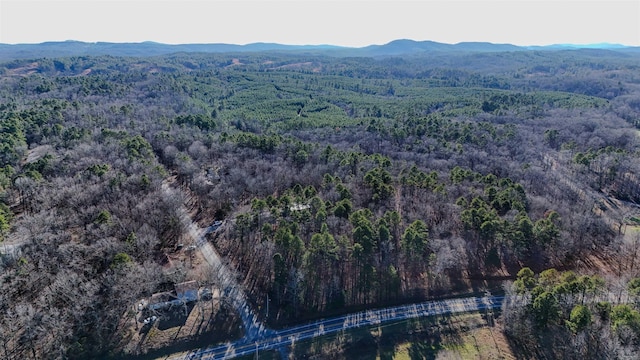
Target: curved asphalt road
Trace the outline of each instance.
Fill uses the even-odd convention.
[[[168,357],[172,359],[227,359],[250,354],[262,350],[282,349],[299,341],[354,328],[426,316],[477,311],[501,307],[504,296],[478,297],[460,298],[425,302],[416,304],[399,306],[375,310],[369,310],[321,320],[280,330],[274,330],[266,328],[249,306],[241,286],[237,282],[234,275],[224,264],[219,256],[204,236],[214,228],[201,228],[190,218],[186,209],[183,205],[180,210],[180,216],[181,220],[201,251],[207,262],[217,270],[217,280],[224,292],[238,312],[244,326],[245,336],[237,341],[203,349],[194,350],[187,353]],[[167,182],[162,184],[162,190],[168,193],[172,191]]]
[[[415,304],[392,307],[375,310],[368,310],[341,316],[321,320],[280,330],[265,329],[262,333],[260,338],[252,340],[245,337],[237,341],[208,348],[195,350],[171,359],[228,359],[244,355],[252,354],[257,351],[277,349],[291,345],[298,341],[338,332],[344,330],[396,321],[428,316],[478,311],[501,307],[505,296],[491,296],[489,297],[473,297],[431,301]]]

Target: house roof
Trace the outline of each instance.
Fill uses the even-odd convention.
[[[165,309],[198,300],[198,291],[199,287],[197,281],[190,281],[186,282],[175,284],[175,296],[172,292],[154,293],[149,301],[148,308],[152,310],[158,310]]]
[[[198,298],[198,291],[199,287],[197,281],[193,280],[185,282],[176,284],[175,287],[176,294],[178,299],[189,301],[196,301]]]

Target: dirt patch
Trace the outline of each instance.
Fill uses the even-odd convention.
[[[232,63],[224,67],[227,68],[228,68],[236,66],[243,65],[243,63],[237,58],[233,58],[232,61]]]
[[[184,306],[177,306],[157,313],[157,319],[150,320],[150,314],[140,312],[126,319],[124,324],[127,328],[126,344],[122,345],[120,358],[132,359],[151,359],[198,347],[202,347],[238,339],[242,336],[241,324],[234,310],[229,306],[225,300],[214,296],[211,300],[193,302]]]
[[[11,76],[25,76],[30,75],[37,72],[38,70],[39,64],[38,62],[34,62],[28,64],[24,66],[8,69],[6,70],[5,74]]]
[[[295,63],[283,65],[273,68],[275,69],[298,69],[312,67],[313,63],[311,62],[302,62],[300,63]]]
[[[27,157],[25,163],[31,163],[36,161],[40,159],[46,155],[47,154],[55,153],[55,151],[51,145],[41,145],[36,147],[29,150],[27,154]]]
[[[575,270],[579,273],[589,273],[595,271],[602,275],[617,275],[619,269],[616,265],[614,259],[612,259],[608,256],[601,252],[593,252],[583,257],[580,262],[578,262]],[[617,260],[619,263],[620,259]]]

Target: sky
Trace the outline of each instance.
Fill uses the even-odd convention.
[[[0,0],[0,43],[10,44],[73,40],[89,42],[135,42],[152,41],[170,44],[201,43],[221,43],[244,44],[256,42],[270,42],[295,45],[313,45],[326,44],[356,47],[385,43],[397,39],[428,40],[452,44],[460,42],[473,41],[527,45],[614,43],[640,47],[640,0],[623,1],[567,0],[546,1],[542,0],[418,0],[376,1],[354,0],[232,0],[80,0]]]

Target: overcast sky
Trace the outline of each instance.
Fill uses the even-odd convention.
[[[395,39],[430,40],[447,43],[467,41],[482,41],[523,45],[543,45],[564,43],[583,44],[606,42],[640,46],[640,0],[623,1],[565,0],[552,1],[534,0],[504,0],[496,1],[474,0],[416,0],[412,1],[316,0],[234,0],[183,1],[171,0],[84,0],[80,1],[46,0],[0,0],[0,43],[32,43],[69,40],[119,42],[153,41],[172,44],[185,43],[226,43],[245,44],[255,42],[274,42],[286,44],[329,44],[358,47],[373,44],[383,44]]]

